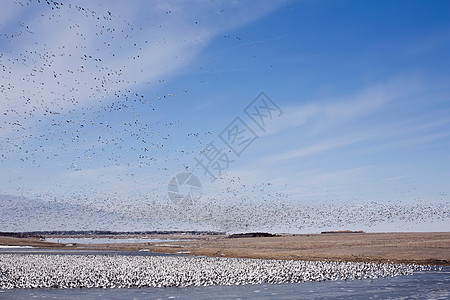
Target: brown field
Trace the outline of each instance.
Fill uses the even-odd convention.
[[[104,244],[86,245],[76,244],[70,246],[42,241],[36,238],[24,238],[0,237],[0,245],[27,245],[42,248],[116,250],[138,251],[142,249],[147,249],[152,252],[177,253],[196,255],[250,258],[274,259],[314,260],[387,262],[450,265],[450,232],[442,233],[361,233],[313,234],[283,235],[275,237],[240,238],[227,238],[227,236],[218,236],[160,235],[148,237],[163,239],[190,239],[185,241],[150,243],[128,244]]]

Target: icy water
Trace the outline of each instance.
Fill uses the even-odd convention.
[[[138,243],[159,242],[164,242],[183,241],[178,239],[163,239],[131,238],[46,238],[45,241],[50,242],[68,244],[95,244],[118,243]]]
[[[307,283],[274,285],[267,284],[243,286],[221,286],[177,288],[167,288],[115,289],[111,290],[95,289],[74,289],[70,290],[46,289],[0,290],[0,299],[450,299],[450,267],[445,267],[440,271],[418,272],[411,276],[406,276],[390,278],[383,278],[372,280],[342,281],[311,282]]]

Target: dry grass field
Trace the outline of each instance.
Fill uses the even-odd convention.
[[[34,238],[24,238],[0,237],[0,245],[27,245],[42,248],[86,249],[107,250],[120,250],[137,251],[142,250],[154,252],[177,253],[196,255],[232,257],[272,259],[315,260],[389,262],[450,265],[450,232],[442,233],[357,233],[315,234],[283,235],[274,237],[238,238],[227,238],[227,236],[218,236],[158,235],[150,238],[167,239],[187,239],[179,241],[156,242],[133,244],[75,244],[71,246],[47,242]]]

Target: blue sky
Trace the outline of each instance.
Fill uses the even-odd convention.
[[[349,228],[375,230],[445,230],[449,226],[450,111],[448,82],[450,73],[450,3],[442,1],[132,1],[126,6],[120,1],[74,1],[57,8],[44,3],[0,1],[0,41],[2,73],[0,107],[3,112],[0,130],[0,194],[61,204],[86,206],[94,217],[93,209],[124,216],[131,228],[144,219],[152,226],[164,228],[208,228],[216,230],[282,230],[291,232]],[[203,194],[182,217],[167,195],[167,186],[172,177],[182,172],[193,172],[202,182]],[[385,224],[381,221],[371,224],[338,223],[333,213],[347,207],[366,207],[373,202],[377,209],[394,205],[402,216]],[[237,116],[259,136],[239,157],[230,151],[218,136]],[[212,181],[195,164],[210,141],[220,147],[234,161],[219,179]],[[263,90],[284,113],[268,119],[263,131],[243,111]],[[286,210],[316,212],[320,207],[320,222],[302,224],[297,214],[288,215]],[[424,206],[439,212],[439,221],[424,213]],[[81,224],[75,222],[68,227],[108,226],[102,223]],[[405,214],[404,210],[418,210],[418,221]],[[279,214],[283,215],[284,225],[276,224]],[[58,225],[39,224],[43,230]]]

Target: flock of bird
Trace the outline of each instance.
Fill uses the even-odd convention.
[[[10,33],[0,33],[0,42],[3,50],[0,56],[0,67],[2,71],[0,90],[4,107],[0,129],[8,133],[2,144],[1,161],[15,160],[41,167],[48,161],[55,161],[70,150],[77,153],[67,165],[67,169],[78,170],[96,163],[104,167],[123,164],[124,156],[134,156],[140,165],[154,165],[154,150],[166,150],[182,156],[180,149],[171,149],[163,146],[170,137],[170,128],[181,123],[177,120],[166,122],[148,122],[157,104],[175,95],[165,80],[161,79],[151,82],[155,87],[169,92],[149,97],[129,87],[141,84],[132,74],[137,66],[142,63],[142,52],[148,47],[158,48],[159,40],[149,42],[135,37],[135,32],[142,30],[121,17],[110,12],[99,13],[86,7],[55,1],[29,1],[16,3],[29,9],[42,12],[38,18],[43,25],[19,22],[19,29]],[[46,33],[46,27],[60,26],[54,30],[55,39],[62,39],[53,46],[39,40]],[[96,43],[86,40],[88,36],[95,36]],[[31,47],[22,50],[24,41]],[[185,138],[192,141],[191,134]],[[69,15],[74,19],[64,20]],[[74,40],[67,41],[66,35]],[[50,14],[47,5],[51,8]],[[95,104],[89,105],[92,100]]]
[[[140,230],[178,228],[205,229],[227,231],[281,228],[288,231],[312,227],[337,227],[356,224],[375,225],[380,222],[442,220],[448,219],[450,215],[449,205],[377,203],[310,205],[299,203],[299,199],[290,199],[285,187],[268,182],[249,183],[236,176],[221,176],[212,186],[212,190],[188,208],[174,206],[167,197],[167,185],[172,177],[181,171],[193,172],[194,160],[188,161],[216,137],[214,132],[206,129],[202,132],[184,130],[184,136],[173,132],[183,127],[180,120],[161,120],[157,114],[160,106],[177,96],[189,94],[187,88],[173,88],[165,78],[159,78],[149,82],[140,66],[148,49],[166,50],[164,36],[144,37],[142,27],[110,10],[98,11],[69,2],[31,0],[14,2],[26,14],[34,16],[14,25],[0,24],[0,94],[1,100],[0,137],[1,141],[0,162],[9,170],[1,179],[5,184],[0,191],[0,217],[5,221],[2,230],[32,230],[22,220],[29,220],[47,230],[58,229],[91,228],[96,225],[99,229],[124,228]],[[66,181],[59,182],[51,175],[54,164],[67,169],[70,175]],[[145,92],[149,86],[159,90],[159,94],[149,95]],[[36,172],[40,178],[24,179],[29,172]],[[167,181],[155,185],[151,180],[162,177]],[[174,140],[183,140],[183,147],[174,146]],[[168,17],[175,14],[171,9],[162,14]],[[33,188],[26,185],[30,182],[41,181]],[[101,170],[100,174],[90,175],[91,169]],[[158,32],[163,29],[160,24],[155,27]],[[225,39],[242,40],[225,35]]]
[[[265,260],[227,258],[192,257],[172,256],[118,256],[96,255],[21,255],[1,254],[0,259],[0,289],[25,288],[120,288],[143,287],[174,287],[228,285],[299,283],[317,281],[354,280],[411,275],[416,271],[423,271],[430,270],[434,267],[416,265],[364,263],[305,261]]]
[[[419,226],[426,222],[444,222],[450,218],[450,204],[410,204],[373,202],[365,203],[328,204],[324,205],[297,203],[285,199],[275,202],[268,198],[260,203],[247,199],[247,196],[226,200],[212,198],[206,194],[191,206],[177,206],[168,201],[157,201],[150,196],[141,195],[144,200],[138,205],[132,205],[127,202],[118,203],[108,211],[81,203],[71,204],[0,195],[2,227],[4,231],[30,231],[37,227],[49,230],[90,230],[94,228],[100,230],[132,231],[153,230],[205,230],[235,232],[249,231],[290,232],[333,230],[337,228],[370,230],[370,228],[378,225],[387,226],[392,230],[404,230],[411,226]],[[83,197],[82,193],[73,197]],[[74,199],[75,203],[83,200]]]
[[[164,37],[146,37],[145,30],[111,11],[98,12],[89,8],[66,2],[30,0],[14,2],[26,13],[36,14],[34,18],[18,22],[18,26],[0,26],[0,68],[1,72],[0,95],[2,99],[2,117],[0,123],[0,135],[2,142],[0,161],[14,165],[9,172],[9,186],[18,186],[14,194],[35,197],[45,196],[45,192],[40,194],[25,192],[21,183],[26,172],[30,169],[41,169],[46,173],[46,166],[56,163],[77,174],[81,177],[85,175],[84,171],[93,168],[104,169],[97,181],[109,184],[101,179],[113,167],[130,169],[117,177],[119,182],[132,180],[135,174],[132,170],[147,168],[153,172],[169,174],[169,167],[174,173],[171,162],[176,165],[175,171],[193,169],[183,157],[197,152],[197,148],[204,146],[213,134],[211,130],[188,132],[183,137],[185,147],[172,146],[174,138],[173,128],[182,124],[181,120],[161,121],[151,121],[159,118],[154,111],[160,103],[176,96],[177,91],[163,78],[147,83],[146,70],[138,70],[145,75],[136,75],[136,70],[143,62],[145,51],[153,50],[158,51],[164,50]],[[57,194],[44,198],[46,200],[57,198],[62,202],[67,201],[67,188],[56,183],[48,190]],[[147,95],[140,90],[147,90],[149,86],[159,90],[158,94]],[[48,44],[47,34],[54,43]],[[79,184],[78,191],[82,191],[85,187]],[[180,93],[188,93],[188,89],[181,89]],[[91,194],[86,190],[85,195]]]

